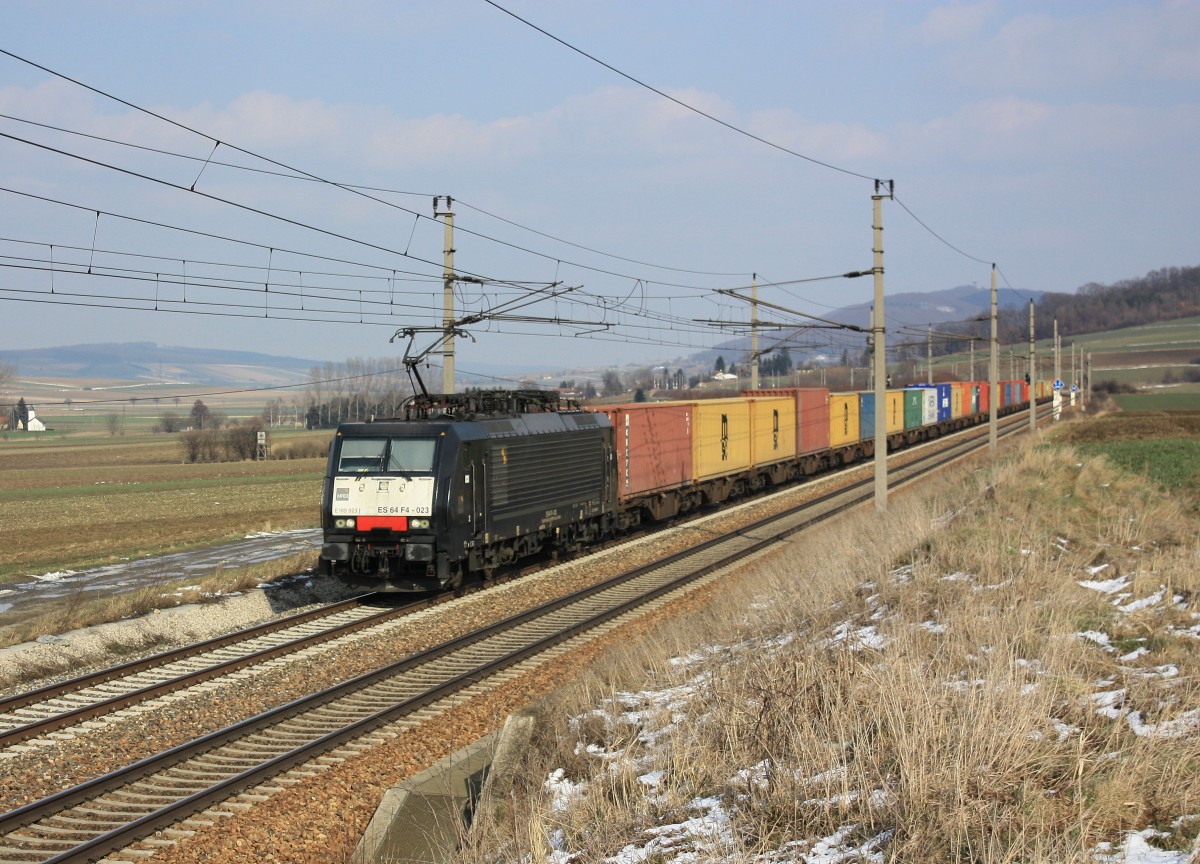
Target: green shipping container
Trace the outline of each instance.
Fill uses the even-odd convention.
[[[923,389],[905,389],[904,394],[904,429],[920,428],[923,424]]]

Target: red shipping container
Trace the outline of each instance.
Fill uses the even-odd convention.
[[[678,487],[693,480],[692,461],[693,407],[691,402],[664,402],[660,403],[637,403],[597,407],[597,411],[608,416],[614,428],[615,457],[617,465],[618,497],[624,499],[656,490]]]
[[[992,388],[990,382],[980,382],[979,387],[979,401],[978,410],[982,413],[988,413],[990,410],[990,400]]]
[[[830,449],[830,423],[829,390],[825,388],[772,388],[765,389],[743,391],[743,395],[761,397],[787,396],[794,400],[797,412],[796,427],[798,435],[797,448],[797,456]]]

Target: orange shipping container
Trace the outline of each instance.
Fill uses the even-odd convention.
[[[751,464],[751,401],[743,398],[694,401],[693,466],[694,479],[701,480],[747,470]]]
[[[829,439],[830,447],[834,448],[855,443],[859,440],[860,424],[860,402],[858,393],[831,393],[829,402],[830,430]]]
[[[614,445],[619,497],[623,499],[656,490],[681,486],[691,481],[693,452],[692,429],[693,404],[689,402],[666,402],[662,403],[635,403],[602,407],[597,411],[608,416],[614,428]]]

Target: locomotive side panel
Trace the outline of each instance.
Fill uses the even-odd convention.
[[[604,476],[608,463],[604,438],[600,432],[577,432],[503,438],[488,441],[484,461],[486,476],[487,522],[485,533],[502,537],[555,526],[566,522],[597,515],[605,510],[608,485]]]

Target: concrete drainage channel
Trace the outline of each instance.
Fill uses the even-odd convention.
[[[386,792],[352,858],[352,864],[443,864],[458,847],[460,832],[469,825],[472,814],[485,805],[488,797],[509,786],[517,757],[528,746],[535,720],[528,715],[510,715],[501,729],[480,739]]]

